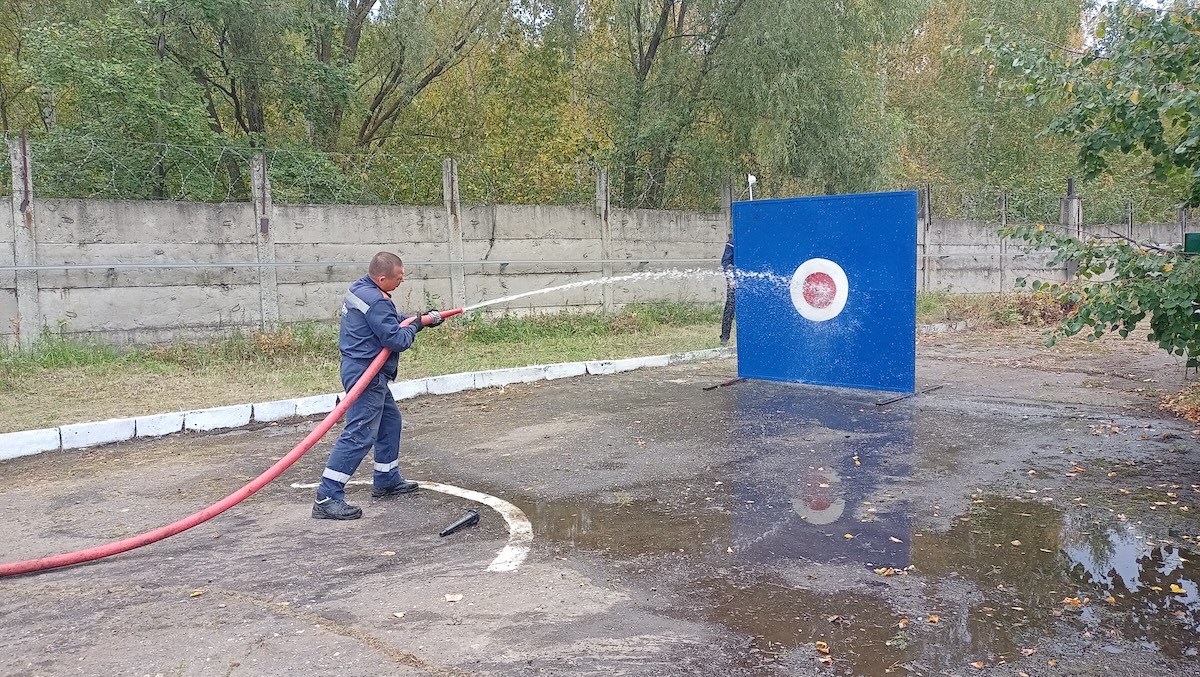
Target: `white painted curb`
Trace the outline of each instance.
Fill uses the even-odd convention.
[[[251,418],[253,405],[245,404],[206,409],[187,412],[184,419],[184,429],[203,432],[220,429],[241,427],[249,423]]]
[[[0,460],[7,459],[61,449],[60,429],[54,428],[0,434]]]
[[[340,394],[326,394],[295,399],[295,412],[297,416],[309,416],[319,414],[326,414],[332,411],[337,405],[340,398]]]
[[[290,418],[326,414],[334,409],[345,393],[335,393],[277,401],[228,406],[184,412],[166,413],[130,418],[64,425],[58,428],[0,434],[0,460],[62,449],[84,448],[139,438],[151,438],[177,433],[184,430],[201,432],[242,427],[253,422],[271,422]],[[627,359],[564,363],[451,374],[393,383],[389,386],[395,400],[409,399],[428,394],[443,394],[579,376],[613,374],[642,368],[661,367],[672,364],[736,356],[735,348],[727,347],[670,355],[662,355]]]
[[[475,387],[479,389],[483,389],[521,383],[531,383],[545,378],[545,366],[540,366],[503,369],[476,372]]]
[[[584,375],[587,371],[586,363],[582,362],[576,362],[572,363],[563,363],[550,365],[546,365],[545,370],[545,380],[554,380]]]
[[[123,419],[113,419],[99,422],[65,425],[60,428],[62,449],[76,449],[129,440],[135,436],[135,419],[127,418]]]
[[[182,431],[183,429],[185,415],[181,412],[145,416],[135,418],[135,436],[139,438],[157,437]]]
[[[429,394],[450,394],[470,390],[475,388],[475,372],[470,372],[466,373],[458,373],[425,378]]]
[[[427,379],[417,379],[415,380],[393,383],[389,387],[395,400],[404,400],[428,394],[428,386]]]
[[[253,405],[253,419],[257,422],[271,422],[285,419],[293,417],[297,415],[297,400],[279,400],[269,402],[257,403]]]

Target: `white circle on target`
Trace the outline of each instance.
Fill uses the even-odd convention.
[[[804,318],[816,322],[829,320],[837,316],[844,308],[847,300],[849,288],[847,276],[841,267],[833,261],[822,258],[814,258],[806,261],[797,268],[791,280],[790,292],[793,305]]]

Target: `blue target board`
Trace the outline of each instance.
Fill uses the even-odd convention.
[[[853,388],[912,393],[915,385],[916,242],[917,196],[914,191],[737,202],[733,204],[734,260],[737,271],[736,308],[738,367],[739,377]]]

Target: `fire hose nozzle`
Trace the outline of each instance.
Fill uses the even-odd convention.
[[[480,519],[480,514],[478,510],[470,509],[458,520],[438,533],[440,537],[445,537],[465,527],[477,524]]]
[[[464,313],[464,308],[454,308],[456,309],[439,310],[439,314],[443,320],[450,317]],[[420,315],[420,322],[424,325],[428,326],[431,322],[429,314]]]

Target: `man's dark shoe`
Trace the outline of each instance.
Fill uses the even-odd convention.
[[[314,502],[312,509],[312,518],[317,519],[351,520],[360,518],[363,512],[359,507],[347,503],[343,500],[326,497]]]
[[[386,488],[374,487],[371,494],[375,498],[380,498],[410,493],[417,490],[419,486],[417,482],[402,479],[399,484]]]

